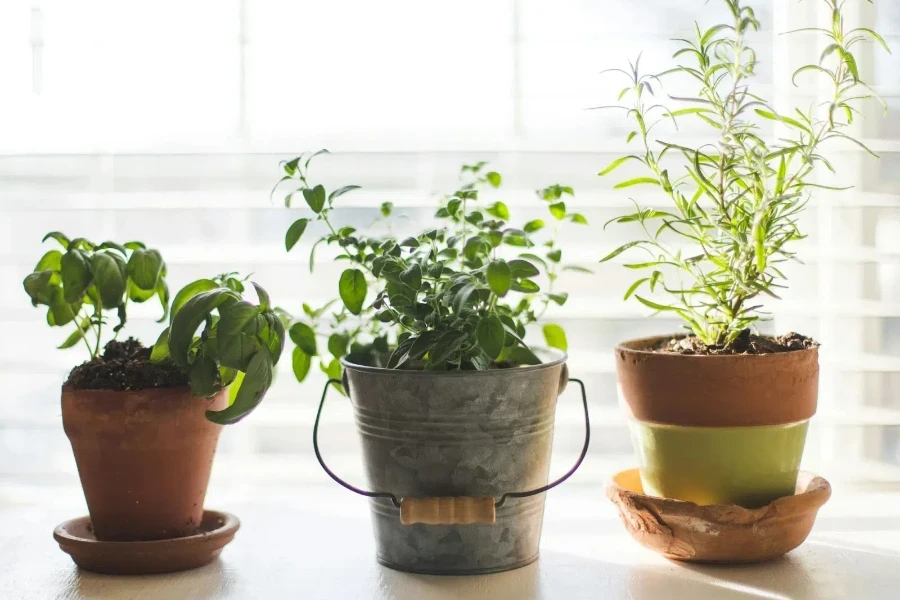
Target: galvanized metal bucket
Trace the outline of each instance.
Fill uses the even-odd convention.
[[[547,484],[557,397],[569,381],[565,353],[544,351],[541,365],[483,371],[446,372],[395,370],[344,363],[343,381],[329,380],[322,396],[313,433],[315,454],[326,473],[349,490],[370,497],[379,563],[398,570],[434,574],[482,574],[518,568],[535,561],[538,555],[546,491],[568,479],[582,463],[589,445],[589,419],[584,383],[572,378],[581,387],[586,425],[585,444],[576,465],[560,479]],[[323,406],[330,383],[342,383],[351,398],[362,443],[370,492],[346,483],[328,468],[319,452],[317,436]]]

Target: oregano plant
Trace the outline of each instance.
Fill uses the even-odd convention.
[[[653,310],[678,314],[692,334],[708,345],[728,345],[761,319],[762,297],[778,298],[778,290],[786,285],[782,264],[795,258],[791,244],[806,237],[796,221],[816,188],[843,189],[815,182],[813,173],[836,170],[823,151],[830,141],[851,142],[874,156],[873,152],[845,130],[859,114],[858,103],[877,96],[862,79],[854,50],[861,44],[872,40],[890,52],[882,37],[870,28],[849,28],[843,13],[844,0],[825,0],[831,15],[830,27],[797,29],[825,36],[827,43],[818,63],[801,66],[793,74],[794,82],[809,75],[826,79],[832,93],[827,101],[787,113],[778,111],[751,86],[758,66],[757,54],[748,41],[748,34],[761,28],[753,8],[742,0],[724,0],[733,20],[703,30],[697,25],[693,39],[683,39],[674,57],[682,62],[660,74],[642,73],[639,59],[626,70],[613,69],[629,80],[618,96],[619,108],[635,125],[626,142],[637,146],[635,152],[617,159],[599,173],[605,177],[624,164],[636,164],[644,173],[615,184],[615,189],[655,188],[671,202],[669,209],[641,208],[610,222],[639,224],[643,236],[619,247],[602,259],[607,261],[632,248],[643,250],[647,258],[624,266],[647,273],[632,283],[625,293]],[[710,143],[687,147],[680,138],[662,139],[654,130],[665,121],[677,123],[683,119],[694,119],[711,132]],[[689,97],[667,97],[677,108],[659,99],[665,81],[673,76],[694,82],[697,92]],[[784,129],[775,140],[763,135],[759,124],[769,120]],[[645,291],[664,290],[669,301],[650,300]],[[669,243],[673,236],[684,242],[680,248]]]
[[[336,247],[337,260],[349,263],[335,282],[336,298],[319,308],[303,304],[303,314],[288,328],[293,344],[293,369],[298,380],[305,380],[315,360],[329,378],[340,378],[340,360],[346,356],[354,363],[391,368],[414,368],[430,370],[479,370],[541,362],[524,339],[529,325],[539,320],[551,304],[564,305],[569,295],[555,288],[562,270],[586,270],[564,265],[558,234],[564,224],[586,225],[584,215],[566,209],[565,198],[574,194],[572,188],[556,185],[537,192],[548,209],[549,222],[538,218],[516,226],[511,224],[511,210],[503,201],[485,202],[482,192],[501,188],[502,176],[482,162],[462,167],[460,188],[439,201],[433,228],[409,235],[374,235],[335,223],[334,210],[341,196],[359,186],[344,186],[330,193],[309,179],[310,161],[322,151],[281,163],[284,174],[276,189],[287,181],[294,185],[284,202],[288,205],[301,196],[312,214],[296,220],[287,231],[284,244],[289,252],[314,222],[324,224],[324,232],[310,248],[309,269],[314,269],[314,251],[321,245]],[[544,328],[547,345],[566,350],[567,344],[564,329],[549,323]],[[393,206],[389,202],[381,205],[380,220],[391,221]]]

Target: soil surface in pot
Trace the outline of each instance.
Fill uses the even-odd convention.
[[[673,338],[649,350],[661,353],[667,353],[687,355],[726,355],[749,354],[768,354],[794,351],[807,349],[819,345],[813,339],[794,332],[775,337],[754,335],[749,329],[745,329],[734,341],[724,345],[706,345],[699,338],[692,336]]]
[[[138,341],[133,338],[123,341],[112,340],[106,345],[102,355],[78,366],[73,369],[66,383],[76,389],[101,389],[122,391],[183,386],[188,385],[190,379],[174,363],[168,360],[158,364],[150,362],[151,349],[145,347]]]

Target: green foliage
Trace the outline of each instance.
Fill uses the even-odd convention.
[[[151,350],[150,360],[155,363],[172,360],[187,374],[194,395],[210,397],[229,385],[232,402],[226,410],[206,413],[209,419],[220,424],[232,423],[241,419],[258,405],[270,385],[284,345],[285,331],[284,323],[263,289],[254,283],[259,301],[258,307],[242,299],[246,281],[235,273],[227,273],[190,283],[177,293],[171,304],[166,279],[166,266],[161,254],[139,242],[95,244],[83,238],[70,239],[62,233],[52,232],[43,239],[54,239],[65,251],[50,250],[38,262],[34,271],[25,278],[24,287],[35,306],[47,306],[47,323],[52,326],[72,325],[75,329],[58,348],[65,349],[84,342],[92,359],[99,356],[104,344],[102,340],[109,313],[115,311],[119,322],[112,329],[114,338],[126,323],[128,302],[141,303],[156,297],[163,308],[162,323],[169,319],[169,326],[161,334]],[[200,336],[195,334],[202,324]]]
[[[567,212],[563,198],[575,194],[570,187],[556,185],[537,192],[547,209],[552,228],[539,218],[515,227],[510,224],[512,209],[503,201],[484,202],[480,197],[484,189],[499,189],[502,184],[501,174],[486,170],[486,162],[461,167],[464,183],[453,193],[440,200],[434,227],[413,236],[375,236],[333,223],[335,200],[358,186],[347,186],[327,195],[325,188],[308,180],[310,161],[321,151],[281,163],[284,174],[279,184],[290,182],[296,186],[287,197],[303,196],[311,214],[297,220],[287,231],[285,247],[291,249],[319,222],[326,233],[313,242],[311,255],[319,245],[336,247],[337,259],[350,262],[336,283],[336,298],[319,309],[303,304],[303,315],[288,328],[294,347],[292,365],[298,381],[307,378],[314,359],[329,377],[340,377],[340,359],[346,357],[356,363],[393,368],[420,368],[432,370],[485,370],[500,363],[529,364],[540,362],[524,341],[527,326],[541,318],[551,304],[563,305],[568,296],[553,289],[565,265],[557,238],[563,223],[587,224],[583,215]],[[379,222],[389,224],[395,208],[389,202],[381,206]],[[560,327],[554,326],[553,346],[566,338]]]
[[[635,153],[618,158],[599,173],[604,177],[627,163],[639,164],[645,173],[618,183],[614,188],[655,187],[673,203],[669,210],[637,208],[611,222],[639,224],[644,236],[612,251],[604,261],[636,247],[647,254],[646,260],[625,265],[649,273],[635,281],[624,294],[654,310],[671,312],[685,321],[686,328],[707,344],[725,344],[761,318],[759,296],[777,297],[777,290],[785,286],[781,264],[796,257],[789,245],[805,237],[796,223],[809,198],[811,188],[823,187],[812,182],[812,173],[820,166],[834,173],[833,165],[821,154],[821,146],[830,140],[848,140],[870,151],[844,131],[858,113],[855,103],[876,96],[860,77],[853,48],[871,39],[888,48],[878,33],[862,28],[847,31],[842,13],[843,0],[825,0],[833,14],[831,29],[806,29],[824,34],[829,42],[818,64],[802,66],[794,74],[794,79],[806,72],[825,78],[834,92],[829,102],[787,115],[779,113],[750,88],[757,67],[756,52],[747,44],[746,35],[761,28],[752,8],[740,0],[725,0],[734,21],[702,30],[697,26],[693,40],[682,39],[674,58],[686,61],[659,75],[641,74],[638,60],[627,70],[614,69],[630,80],[617,98],[630,100],[628,105],[602,108],[621,108],[636,125],[627,137],[627,144],[637,138],[642,146]],[[677,125],[681,118],[696,119],[710,128],[718,143],[692,147],[658,139],[650,130],[669,118]],[[698,86],[696,95],[686,98],[669,97],[684,106],[674,111],[655,101],[664,80],[671,76],[691,79]],[[759,120],[774,121],[780,130],[777,141],[766,141],[760,136]],[[665,240],[673,235],[685,241],[687,250],[673,248]],[[645,292],[661,289],[670,299],[657,301],[647,298]]]
[[[111,312],[115,312],[118,322],[111,330],[114,338],[126,323],[128,302],[142,303],[156,297],[165,311],[161,320],[165,320],[169,302],[169,292],[166,282],[166,264],[158,251],[146,248],[141,242],[130,242],[123,245],[108,241],[98,245],[84,238],[71,239],[59,232],[51,232],[44,237],[44,241],[51,239],[56,241],[64,250],[49,250],[38,262],[33,272],[26,277],[23,284],[34,306],[47,306],[47,323],[52,326],[73,326],[74,330],[58,348],[65,349],[83,342],[92,358],[99,355],[103,346],[103,334]]]
[[[229,407],[221,411],[207,411],[207,417],[212,421],[221,424],[235,423],[251,412],[262,400],[274,377],[274,368],[283,352],[285,329],[282,320],[270,305],[266,291],[253,282],[260,304],[255,305],[243,299],[243,282],[229,273],[212,280],[200,280],[187,285],[176,295],[181,302],[178,307],[173,307],[170,325],[153,347],[152,360],[158,362],[171,359],[188,374],[193,395],[211,397],[233,382],[237,390]]]

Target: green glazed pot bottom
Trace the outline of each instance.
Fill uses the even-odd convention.
[[[759,508],[780,497],[794,494],[809,421],[782,425],[747,427],[689,427],[632,421],[630,425],[634,446],[639,457],[641,478],[645,494],[688,501],[701,505],[733,503],[748,508]]]

